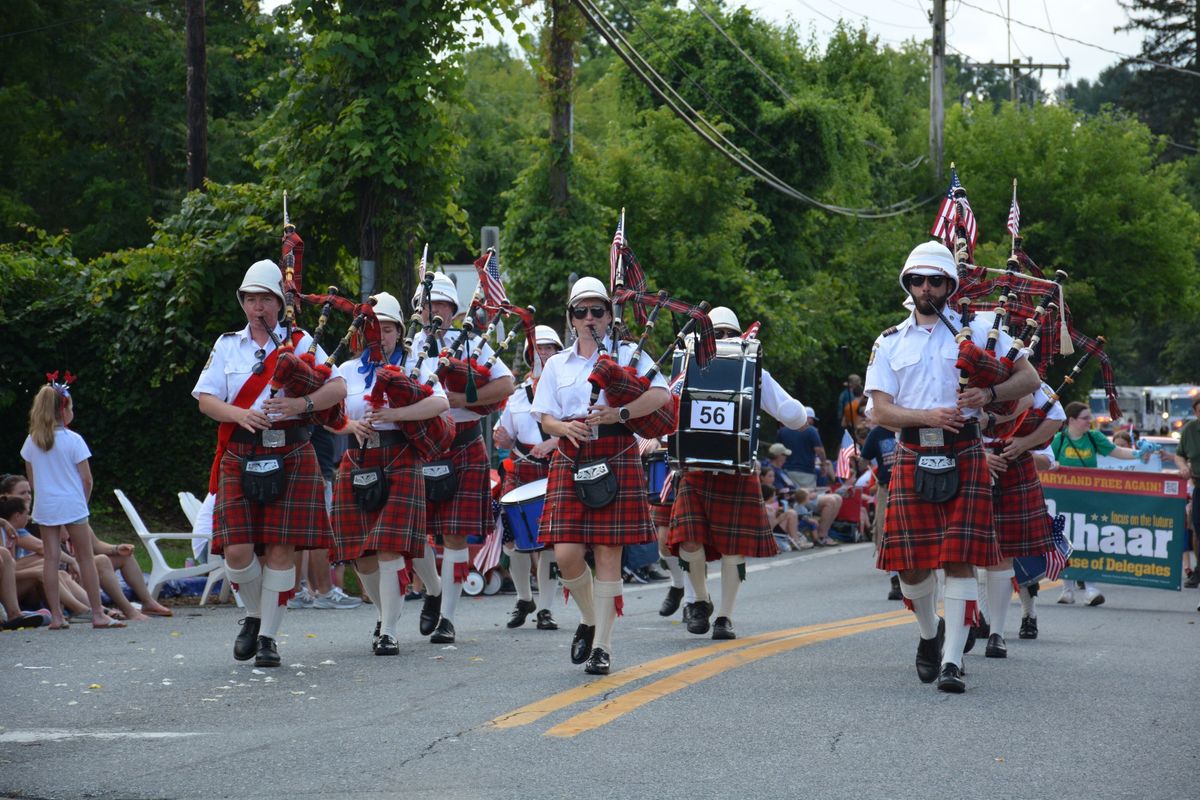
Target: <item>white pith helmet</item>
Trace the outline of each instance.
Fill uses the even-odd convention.
[[[435,273],[430,294],[430,302],[442,301],[450,303],[454,308],[454,313],[457,314],[459,309],[459,302],[457,288],[451,279],[444,273]],[[414,310],[420,310],[423,296],[423,289],[419,286],[412,300],[412,306]]]
[[[578,279],[572,287],[568,305],[574,308],[579,301],[590,298],[600,299],[607,304],[610,300],[606,289],[600,280],[589,276]]]
[[[373,296],[376,301],[374,308],[374,313],[378,320],[392,322],[401,327],[405,324],[402,315],[400,304],[397,298],[388,292],[381,292]]]
[[[283,275],[276,263],[268,259],[264,259],[252,264],[246,272],[236,294],[240,304],[244,293],[270,293],[279,298],[281,304],[285,302],[282,283]]]
[[[953,294],[958,285],[957,263],[949,249],[939,242],[929,241],[920,244],[911,251],[900,274],[899,280],[902,287],[907,293],[908,289],[904,285],[904,277],[909,274],[930,275],[944,275],[954,285],[948,294]]]
[[[535,342],[537,346],[546,345],[555,345],[560,351],[564,347],[560,337],[553,328],[545,325],[537,325],[535,328]]]
[[[722,328],[732,330],[736,333],[740,334],[742,332],[739,320],[734,312],[727,307],[721,306],[709,310],[708,314],[714,329],[718,329]]]

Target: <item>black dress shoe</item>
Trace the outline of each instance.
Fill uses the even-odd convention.
[[[898,576],[891,576],[891,588],[888,594],[887,599],[890,601],[899,601],[903,599]]]
[[[424,599],[422,608],[419,618],[419,631],[422,636],[427,636],[433,633],[437,625],[440,618],[440,614],[441,596],[431,596],[427,594]]]
[[[976,626],[969,626],[967,637],[963,652],[965,654],[971,652],[977,640],[977,630]]]
[[[263,636],[257,636],[257,652],[255,658],[255,667],[278,667],[281,663],[281,659],[278,652],[274,638]]]
[[[694,603],[688,603],[683,606],[682,621],[685,625],[690,621],[695,610],[694,607]]]
[[[717,640],[733,640],[737,638],[734,628],[731,621],[728,617],[721,616],[716,618],[713,623],[712,632],[712,639]]]
[[[999,633],[989,635],[984,655],[988,658],[1007,658],[1007,650],[1005,640]]]
[[[445,618],[441,618],[432,634],[430,638],[431,643],[440,644],[451,644],[455,642],[456,635],[454,626],[451,621]]]
[[[1025,640],[1030,640],[1037,639],[1038,635],[1038,629],[1037,618],[1033,617],[1025,616],[1022,620],[1019,632],[1019,638]]]
[[[939,691],[951,693],[963,693],[966,689],[962,671],[957,665],[948,662],[942,666],[941,671],[938,677],[937,687]]]
[[[937,679],[944,636],[945,625],[944,620],[939,620],[937,635],[933,638],[919,640],[915,663],[919,679],[922,683],[930,683]]]
[[[537,612],[536,618],[537,622],[536,626],[538,630],[558,630],[559,626],[555,620],[550,609],[543,609]]]
[[[372,636],[372,651],[374,651],[378,645],[381,633],[381,621],[377,620],[375,624]]]
[[[234,648],[234,658],[239,661],[246,661],[253,657],[257,650],[257,639],[261,624],[260,618],[254,617],[247,617],[239,621],[243,627],[235,639]]]
[[[580,624],[575,632],[571,647],[571,661],[575,664],[581,664],[588,660],[591,654],[595,633],[595,626]]]
[[[399,654],[399,646],[396,638],[387,634],[382,634],[379,639],[374,649],[375,656],[395,656]]]
[[[687,629],[690,633],[700,635],[707,633],[710,629],[709,617],[713,614],[714,607],[711,601],[698,601],[691,604],[692,610],[691,615],[687,623]]]
[[[529,614],[533,613],[537,607],[535,602],[531,600],[524,600],[518,599],[515,607],[511,614],[511,618],[506,624],[508,628],[513,629],[521,627],[525,622]]]
[[[683,587],[672,587],[668,587],[668,592],[662,603],[658,612],[660,616],[666,617],[670,617],[679,609],[680,603],[684,593]]]
[[[610,670],[610,656],[601,648],[597,647],[592,649],[584,667],[586,674],[603,675],[609,674]]]

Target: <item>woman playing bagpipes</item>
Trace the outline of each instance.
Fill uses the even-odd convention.
[[[339,406],[346,393],[343,379],[331,375],[323,381],[306,381],[312,390],[302,394],[278,384],[281,365],[294,377],[308,370],[294,352],[309,349],[313,337],[292,325],[295,310],[289,307],[286,327],[279,324],[285,305],[285,286],[280,268],[268,259],[251,265],[236,293],[247,323],[244,329],[220,336],[192,392],[202,413],[220,423],[210,491],[215,494],[213,552],[223,552],[230,581],[237,585],[247,612],[234,644],[235,660],[254,658],[257,666],[278,666],[280,661],[275,639],[294,580],[293,551],[331,546],[321,473],[310,441],[311,414]],[[287,297],[298,294],[298,277],[286,287]],[[325,358],[318,346],[314,353]]]
[[[372,646],[376,656],[398,656],[397,625],[403,605],[401,578],[407,560],[424,553],[426,546],[425,495],[421,470],[423,458],[433,456],[448,439],[451,423],[439,416],[450,409],[442,386],[432,377],[434,362],[427,360],[417,369],[414,358],[401,341],[403,321],[399,300],[383,291],[374,297],[374,306],[360,307],[359,312],[370,318],[360,327],[365,344],[361,357],[348,360],[336,369],[347,389],[345,433],[352,435],[335,480],[333,507],[334,561],[353,560],[362,585],[378,611]]]
[[[454,643],[456,635],[453,621],[458,600],[470,571],[467,536],[487,536],[495,526],[491,507],[490,459],[482,437],[481,417],[500,408],[515,388],[511,372],[481,337],[473,333],[470,324],[475,307],[473,303],[461,332],[449,328],[459,309],[457,289],[447,276],[439,273],[413,300],[430,332],[422,331],[413,338],[413,352],[424,351],[439,359],[438,372],[446,390],[455,431],[451,443],[435,458],[428,459],[424,469],[426,496],[426,521],[428,534],[440,538],[444,546],[440,578],[434,566],[432,549],[427,547],[423,557],[414,559],[414,567],[425,585],[426,596],[419,623],[421,635],[430,635],[433,643]],[[460,384],[463,374],[469,375],[471,381]]]
[[[646,498],[646,485],[639,452],[628,422],[654,414],[670,400],[665,380],[658,374],[641,395],[621,407],[612,406],[606,393],[589,382],[600,359],[610,359],[623,368],[633,358],[634,345],[615,341],[609,331],[614,321],[612,303],[603,284],[593,277],[579,278],[570,291],[568,315],[577,338],[574,344],[546,362],[530,411],[547,435],[560,437],[561,447],[551,458],[546,501],[539,534],[542,541],[553,545],[564,587],[576,601],[582,617],[571,646],[571,662],[585,665],[588,674],[606,674],[610,671],[612,629],[623,608],[621,569],[622,546],[654,541]],[[640,376],[649,373],[654,361],[644,355],[634,367]],[[594,553],[596,572],[595,581],[584,559],[589,545]]]

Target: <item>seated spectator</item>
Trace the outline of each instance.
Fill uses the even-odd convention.
[[[829,537],[828,533],[840,510],[844,499],[839,494],[826,492],[818,494],[801,489],[796,492],[793,506],[801,516],[816,516],[815,529],[811,534],[814,545],[829,547],[838,546],[838,542]]]
[[[23,612],[19,604],[16,577],[16,561],[13,551],[15,544],[15,536],[10,531],[10,526],[6,523],[0,523],[0,604],[4,612],[4,620],[0,625],[0,630],[12,630],[41,627],[47,620],[40,614]],[[0,503],[11,498],[0,497]]]
[[[799,430],[781,428],[778,433],[779,446],[788,451],[783,467],[794,484],[799,487],[809,489],[816,487],[827,462],[826,453],[818,433],[812,424],[817,418],[815,412],[811,407],[806,407],[809,424]]]
[[[781,551],[810,549],[813,545],[800,535],[798,514],[795,510],[788,507],[786,503],[780,500],[773,487],[764,485],[762,488],[765,508],[770,526]]]

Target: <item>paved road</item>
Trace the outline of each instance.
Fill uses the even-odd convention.
[[[872,567],[867,545],[753,563],[736,619],[740,639],[726,644],[688,635],[678,621],[657,616],[663,585],[632,589],[615,637],[614,674],[591,682],[567,657],[575,610],[556,607],[562,631],[504,628],[513,597],[463,598],[457,647],[443,648],[416,637],[416,603],[407,604],[399,658],[377,658],[368,651],[374,610],[288,612],[281,641],[285,668],[259,674],[228,655],[238,613],[233,608],[196,609],[117,632],[86,628],[0,635],[0,796],[28,798],[396,798],[640,797],[852,798],[1194,798],[1200,757],[1196,671],[1200,595],[1106,586],[1107,605],[1097,608],[1042,604],[1038,641],[1017,641],[1018,605],[1010,613],[1010,657],[1004,661],[968,656],[968,693],[950,697],[917,682],[912,664],[917,628]]]

